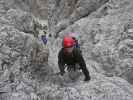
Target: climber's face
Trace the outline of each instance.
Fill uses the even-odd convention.
[[[68,53],[72,53],[72,52],[74,48],[75,47],[68,47],[70,48],[65,48],[65,51]]]

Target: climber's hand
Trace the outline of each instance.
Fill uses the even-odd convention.
[[[65,72],[60,72],[60,76],[63,76]]]
[[[73,65],[69,65],[68,67],[67,65],[67,71],[69,72],[76,69],[77,68]]]
[[[63,79],[63,75],[60,74],[59,77],[62,81]]]

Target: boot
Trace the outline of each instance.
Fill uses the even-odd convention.
[[[90,75],[89,77],[85,77],[84,81],[90,81]]]

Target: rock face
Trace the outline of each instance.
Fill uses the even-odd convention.
[[[49,21],[49,26],[50,30],[54,31],[56,33],[60,32],[60,31],[65,29],[68,25],[70,25],[81,18],[88,16],[89,14],[95,11],[105,3],[110,0],[72,0],[74,1],[68,0],[58,0],[52,1],[54,0],[49,0],[49,18],[50,16]]]
[[[41,18],[42,19],[47,19],[48,11],[48,7],[46,6],[48,6],[47,2],[49,1],[46,0],[5,0],[5,5],[7,9],[11,8],[16,9],[21,9],[25,11],[29,11],[28,12],[33,14],[37,17]]]
[[[117,0],[115,1],[111,0],[110,1],[104,0],[100,0],[92,1],[95,2],[95,6],[92,7],[90,6],[85,7],[84,3],[87,5],[93,5],[93,4],[91,0],[87,0],[83,1],[78,0],[78,1],[70,6],[71,9],[72,5],[73,5],[74,8],[70,14],[66,13],[58,12],[59,8],[63,5],[62,1],[64,0],[60,0],[58,4],[59,4],[59,6],[53,5],[53,2],[51,8],[52,9],[53,9],[57,8],[56,10],[52,17],[50,15],[50,19],[49,23],[51,28],[53,32],[53,36],[55,36],[56,40],[54,45],[55,45],[61,42],[62,37],[70,32],[75,32],[79,33],[80,37],[80,39],[81,47],[86,58],[89,62],[90,59],[99,64],[99,68],[93,64],[94,69],[102,71],[102,73],[103,73],[110,76],[119,76],[125,78],[131,83],[132,83],[132,78],[131,74],[128,77],[128,74],[126,73],[132,73],[132,43],[132,29],[133,31],[132,18],[133,15],[132,10],[132,6],[133,2],[129,0],[121,0],[123,1]],[[73,15],[75,13],[73,12],[77,11],[78,7],[84,8],[85,9],[79,13],[83,14],[76,15]],[[75,22],[73,23],[69,23],[71,19],[71,15],[72,15],[77,19],[73,21]],[[68,5],[68,0],[64,5],[66,4],[66,6],[65,11],[69,11],[69,9],[67,9]],[[87,9],[94,9],[88,12],[91,12],[89,13],[87,13],[87,11],[89,10]],[[64,15],[66,14],[70,15],[66,17],[62,16]],[[56,17],[57,13],[56,14],[57,11],[59,17]],[[58,53],[58,50],[53,51]],[[51,23],[53,22],[51,21],[55,22],[57,23]],[[85,12],[88,15],[86,16]],[[60,49],[61,45],[59,45]]]
[[[43,44],[39,37],[40,31],[47,31],[43,28],[47,25],[43,26],[38,21],[31,13],[27,12],[26,12],[21,9],[11,7],[6,3],[12,3],[12,1],[8,2],[6,1],[8,0],[1,0],[0,3],[0,100],[39,100],[39,98],[36,93],[36,89],[38,85],[36,80],[45,82],[46,79],[47,81],[47,76],[52,70],[48,65],[48,59],[49,51],[46,45]],[[34,70],[38,71],[35,68],[40,66],[40,61],[42,61],[40,71],[35,74]],[[40,53],[41,57],[37,57]],[[38,62],[37,58],[38,59],[40,60]],[[13,2],[17,3],[16,1]],[[40,49],[39,50],[39,51],[36,50]],[[34,59],[34,63],[33,62]]]
[[[71,86],[67,84],[69,86],[67,87],[61,88],[55,87],[57,88],[53,88],[47,87],[49,88],[43,90],[47,91],[52,90],[51,92],[47,92],[47,94],[45,98],[45,100],[117,100],[132,100],[133,97],[132,96],[133,91],[128,91],[130,86],[125,81],[118,78],[107,78],[107,79],[99,75],[101,77],[93,78],[95,79],[88,83],[86,83],[78,82],[77,84],[75,83]]]
[[[44,1],[38,0],[1,0],[0,3],[0,70],[0,100],[133,100],[133,86],[128,83],[133,83],[132,78],[132,21],[132,9],[133,1],[129,0],[62,0],[49,0],[49,32],[52,32],[48,42],[49,50],[47,46],[42,43],[40,36],[46,32],[47,27],[42,25],[36,18],[35,16],[39,17],[43,16],[44,12],[40,13]],[[56,73],[53,73],[53,68],[55,72],[57,72],[58,68],[57,63],[57,55],[60,48],[61,47],[62,37],[69,32],[76,32],[79,34],[80,38],[81,49],[86,61],[87,66],[90,72],[91,78],[90,82],[83,82],[84,77],[81,72],[76,81],[69,81],[68,73],[64,74],[67,76],[62,77]]]
[[[118,96],[119,93],[114,89],[115,85],[108,81],[114,79],[113,83],[119,83],[116,87],[123,95],[124,94],[123,90],[119,90],[118,87],[120,88],[122,86],[119,84],[126,84],[119,80],[125,79],[132,84],[133,82],[132,77],[133,79],[133,70],[132,65],[133,67],[132,58],[132,46],[133,20],[133,1],[129,0],[99,0],[93,1],[89,0],[74,0],[69,5],[69,1],[62,0],[50,1],[50,2],[49,29],[52,34],[50,51],[53,54],[49,56],[52,61],[54,66],[58,69],[57,62],[53,57],[57,56],[58,52],[60,47],[61,49],[62,38],[70,32],[74,32],[78,33],[80,37],[79,41],[81,46],[81,49],[86,61],[88,69],[89,69],[92,79],[85,88],[81,82],[77,85],[73,85],[71,89],[68,85],[67,91],[69,91],[68,96],[64,96],[67,94],[63,90],[59,90],[59,93],[55,90],[57,94],[51,97],[52,93],[48,96],[50,99],[57,98],[61,100],[70,100],[68,99],[76,100],[74,99],[81,100],[113,100],[118,99],[122,100],[127,99],[132,99],[133,97],[126,97]],[[93,83],[94,87],[96,85],[93,80],[95,75],[102,75],[108,79],[110,79],[106,82],[101,76],[101,80],[105,82],[105,83],[103,87],[101,86],[104,91],[104,86],[107,90],[103,96],[95,95],[96,91],[93,89],[91,90],[89,85]],[[87,90],[82,95],[82,88],[79,89],[80,85],[83,89],[83,91]],[[106,92],[108,95],[108,90],[112,90],[107,97]],[[96,79],[97,84],[100,84],[99,80]],[[95,1],[95,6],[87,6],[92,5]],[[129,89],[124,89],[125,92]],[[110,86],[107,89],[106,86]],[[113,95],[114,91],[116,95]],[[94,96],[89,96],[92,94]],[[116,82],[117,79],[119,82]],[[98,73],[100,74],[93,74]],[[90,93],[89,95],[88,90]]]

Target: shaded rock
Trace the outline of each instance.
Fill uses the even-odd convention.
[[[93,72],[89,72],[91,73],[96,72],[104,74],[108,76],[115,76],[126,77],[127,81],[128,80],[128,76],[130,81],[130,84],[132,79],[126,73],[130,73],[133,71],[129,72],[128,68],[130,69],[132,65],[131,61],[132,59],[132,47],[133,49],[132,42],[132,33],[133,24],[132,26],[133,18],[132,20],[133,16],[132,8],[133,2],[129,0],[124,0],[120,1],[120,0],[115,1],[113,0],[109,1],[105,4],[103,4],[107,1],[99,1],[97,2],[101,2],[99,5],[100,8],[99,8],[95,11],[90,12],[89,16],[85,14],[87,14],[89,10],[88,9],[92,10],[93,9],[94,10],[98,6],[94,6],[90,9],[89,7],[91,7],[91,1],[87,0],[83,1],[78,0],[74,5],[73,2],[70,8],[73,7],[74,9],[70,11],[71,13],[67,13],[61,12],[61,15],[58,11],[61,6],[61,5],[65,5],[64,8],[67,12],[70,9],[67,9],[67,3],[70,1],[66,1],[66,5],[62,1],[58,1],[58,6],[56,6],[56,3],[51,1],[51,8],[49,18],[50,29],[52,34],[57,37],[53,39],[52,40],[54,44],[52,47],[57,49],[52,49],[51,52],[59,53],[58,52],[58,48],[62,48],[60,44],[64,35],[68,34],[70,32],[77,32],[81,35],[80,40],[82,52],[85,58],[88,65],[88,69],[89,69]],[[50,59],[54,62],[57,62],[51,58],[57,54],[52,54]],[[94,60],[97,64],[96,68],[93,63],[92,65],[93,60]],[[70,18],[74,19],[74,23],[69,24],[71,22]],[[96,1],[92,1],[92,5]],[[68,14],[71,17],[67,16],[64,16]],[[76,16],[76,11],[78,12],[79,11]],[[56,30],[57,28],[57,34],[56,32],[55,34]],[[100,4],[102,4],[102,6],[100,6]],[[54,45],[58,45],[56,47]],[[94,4],[97,5],[97,3]],[[58,8],[56,9],[53,8]],[[59,28],[56,27],[61,27]],[[53,64],[56,65],[55,63]]]
[[[48,7],[47,2],[47,0],[25,0],[27,1],[23,0],[18,0],[20,1],[14,0],[5,0],[4,3],[5,3],[5,7],[9,9],[10,8],[16,9],[20,9],[27,12],[32,13],[37,17],[41,18],[42,19],[47,19],[48,11],[47,5]]]
[[[104,77],[99,75],[99,79],[98,77],[95,77],[94,79],[87,83],[79,82],[77,84],[73,83],[67,87],[61,88],[57,88],[59,87],[54,86],[54,88],[47,87],[47,89],[45,88],[46,93],[47,93],[45,97],[46,100],[70,100],[68,99],[77,100],[96,100],[94,99],[103,100],[117,100],[115,99],[122,100],[126,100],[124,99],[131,100],[132,98],[132,93],[133,91],[128,91],[129,87],[131,88],[132,86],[130,85],[125,81],[119,78],[113,77],[115,78],[104,78]],[[93,75],[95,76],[94,73]]]
[[[10,9],[10,11],[9,9],[6,15],[6,17],[9,21],[11,25],[12,23],[18,30],[28,33],[33,33],[34,31],[34,27],[33,16],[30,14],[26,12],[21,11],[23,10]]]
[[[39,32],[36,30],[46,30],[45,25],[42,25],[39,21],[39,25],[37,19],[30,13],[22,11],[22,9],[18,9],[16,5],[17,3],[22,1],[15,1],[13,0],[9,2],[8,0],[1,0],[0,3],[0,27],[1,25],[0,32],[0,92],[1,90],[0,99],[3,100],[39,100],[39,98],[36,93],[37,89],[36,83],[37,84],[39,79],[41,75],[42,76],[44,80],[40,80],[42,81],[47,80],[44,76],[48,73],[45,68],[40,68],[43,73],[43,74],[35,74],[39,75],[37,78],[35,83],[31,78],[30,75],[28,68],[30,67],[31,61],[32,58],[31,53],[33,49],[34,41],[31,41],[36,38],[34,36],[38,37]],[[43,66],[48,66],[47,62],[48,56],[47,50],[45,49],[40,49],[43,50],[44,51],[39,51],[38,57],[39,55],[41,58],[41,62],[43,61]],[[36,39],[36,43],[40,40]],[[13,8],[13,3],[16,3]],[[36,48],[38,47],[40,48],[39,44]],[[39,52],[44,52],[42,53]]]
[[[90,14],[95,11],[108,1],[109,0],[83,0],[85,1],[79,0],[74,0],[73,2],[65,0],[51,1],[53,0],[49,1],[49,11],[50,9],[48,17],[49,19],[49,27],[51,31],[59,33],[57,32],[59,32],[63,29],[64,29],[68,26],[72,24],[76,21],[80,19],[81,18],[86,17]],[[66,20],[68,20],[64,23],[63,24],[62,22],[63,26],[55,26],[58,25],[63,21]]]

